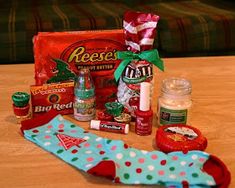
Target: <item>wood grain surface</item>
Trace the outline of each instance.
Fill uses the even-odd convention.
[[[34,64],[18,64],[16,65],[0,65],[0,163],[0,188],[19,187],[70,187],[68,188],[77,187],[100,187],[104,188],[113,187],[134,187],[132,186],[115,184],[106,179],[92,176],[80,171],[76,169],[30,142],[23,138],[19,131],[20,125],[16,123],[12,108],[11,95],[17,91],[24,91],[29,92],[29,86],[34,84]],[[208,140],[208,146],[205,152],[218,156],[227,166],[231,172],[232,177],[231,188],[235,187],[235,181],[233,178],[235,175],[235,56],[227,56],[225,57],[206,57],[184,58],[174,58],[164,59],[165,65],[165,72],[161,72],[155,69],[154,86],[154,94],[152,102],[154,112],[156,112],[157,102],[161,82],[164,78],[171,77],[183,77],[192,81],[192,94],[193,104],[190,123],[201,130]],[[128,135],[124,135],[90,130],[95,134],[112,139],[121,139],[133,147],[149,151],[157,149],[155,143],[154,139],[157,127],[156,113],[154,115],[154,123],[152,135],[148,136],[139,136],[134,133],[134,124],[131,125],[131,130]],[[88,129],[88,123],[77,122],[72,118],[72,114],[64,117],[69,119],[85,129]],[[157,187],[155,186],[136,186],[139,187]]]

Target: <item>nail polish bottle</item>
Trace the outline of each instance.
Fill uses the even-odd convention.
[[[153,111],[151,110],[150,103],[151,85],[151,83],[147,82],[142,82],[140,85],[140,100],[139,107],[135,112],[136,117],[135,130],[136,134],[143,136],[148,135],[149,135],[153,132],[152,131]]]

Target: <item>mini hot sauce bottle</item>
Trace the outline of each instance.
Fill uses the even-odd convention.
[[[89,70],[84,68],[79,71],[78,76],[76,79],[74,90],[75,97],[74,102],[74,118],[79,121],[89,121],[93,119],[94,119],[96,112],[96,108],[95,100],[96,102],[95,93],[95,88],[92,77]]]
[[[143,136],[148,135],[149,135],[153,132],[152,131],[153,111],[151,110],[150,105],[151,84],[152,83],[146,82],[142,82],[140,85],[140,99],[139,108],[135,111],[136,119],[135,130],[136,134]]]
[[[28,94],[24,92],[17,92],[12,95],[13,106],[13,110],[15,115],[17,119],[17,123],[21,123],[20,122],[29,118],[30,118],[30,108],[29,101],[30,97],[29,94]]]

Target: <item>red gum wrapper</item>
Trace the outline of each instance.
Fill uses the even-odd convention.
[[[41,116],[42,115],[47,113],[52,110],[56,111],[62,115],[67,114],[72,114],[73,112],[74,89],[74,82],[68,82],[64,83],[61,83],[45,84],[41,86],[32,86],[30,87],[31,95],[31,100],[33,117]]]
[[[151,49],[152,49],[156,32],[156,28],[159,18],[159,16],[155,15],[154,14],[137,12],[127,11],[124,16],[124,22],[123,20],[125,42],[129,51],[136,52],[145,51]]]

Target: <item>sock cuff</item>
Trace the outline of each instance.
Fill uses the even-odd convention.
[[[227,188],[229,186],[231,179],[231,175],[229,171],[223,162],[217,157],[213,155],[210,155],[209,159],[206,161],[203,167],[203,170],[214,178],[215,181],[218,188]]]
[[[58,115],[58,112],[54,110],[50,110],[49,112],[44,115],[36,117],[31,119],[25,120],[21,122],[21,129],[20,127],[22,134],[24,134],[24,130],[27,130],[41,126],[47,123],[56,116]]]

